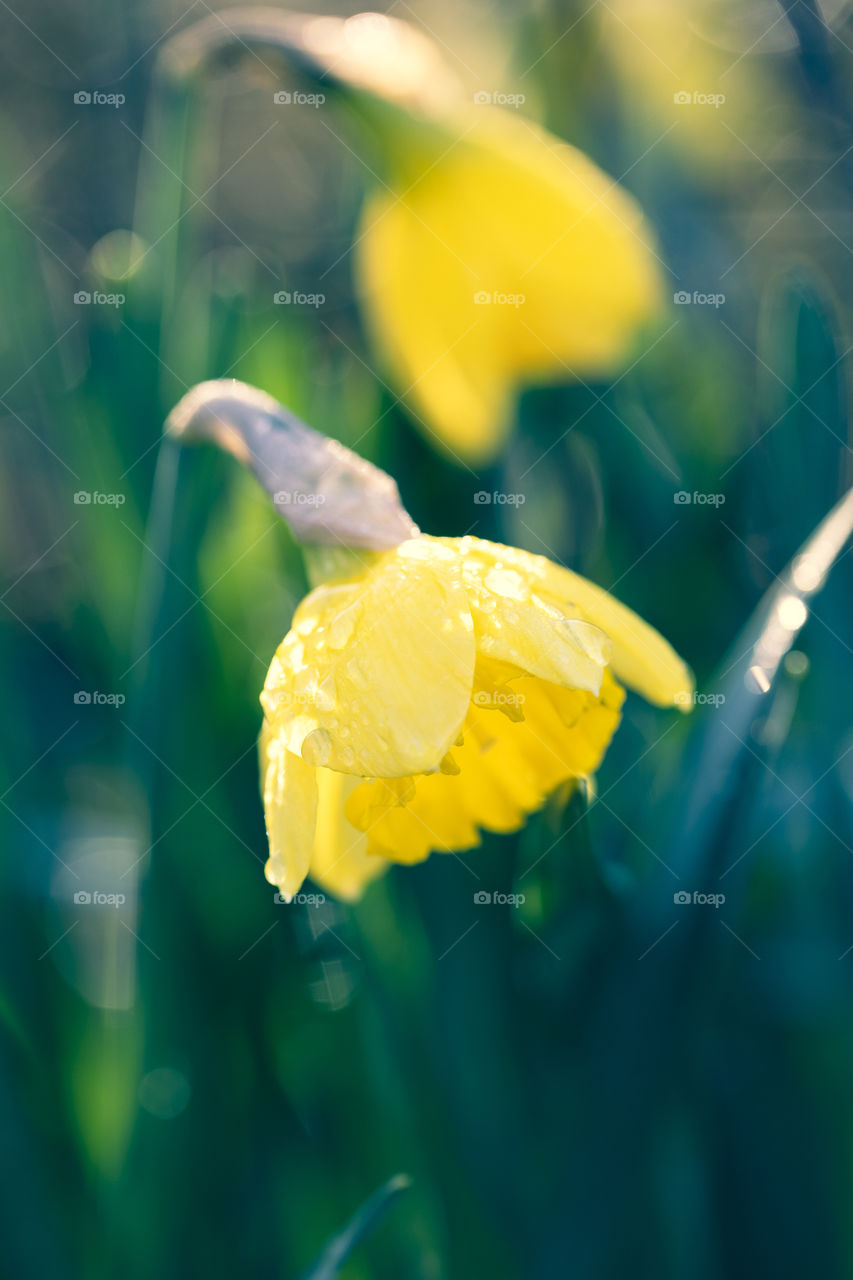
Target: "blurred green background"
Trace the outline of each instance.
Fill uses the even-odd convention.
[[[211,12],[207,4],[12,0],[0,7],[4,69],[0,163],[0,549],[3,700],[0,933],[0,1211],[8,1275],[31,1277],[303,1276],[367,1197],[397,1172],[413,1181],[341,1266],[347,1280],[567,1277],[583,1280],[853,1275],[853,740],[850,721],[851,557],[843,554],[770,694],[754,709],[740,669],[756,604],[852,480],[847,416],[853,233],[853,25],[845,5],[805,3],[396,3],[390,11],[432,34],[470,91],[525,95],[520,110],[581,147],[638,197],[658,235],[674,300],[654,340],[614,382],[528,392],[501,462],[477,475],[433,452],[401,408],[358,321],[350,249],[368,176],[329,110],[277,110],[270,75],[249,50],[200,86],[188,115],[154,108],[155,61],[168,38]],[[208,449],[180,458],[170,551],[161,564],[169,503],[148,519],[163,418],[190,385],[226,375],[256,384],[397,476],[405,504],[427,533],[494,537],[558,559],[611,589],[655,625],[693,666],[706,701],[681,718],[632,698],[589,802],[547,809],[516,838],[487,838],[479,852],[392,871],[358,906],[278,904],[261,871],[266,854],[255,750],[265,669],[306,586],[299,550],[250,476]],[[277,290],[324,294],[320,307],[276,306]],[[720,907],[674,903],[677,891],[726,894]],[[524,894],[521,907],[476,904],[475,892]],[[474,502],[479,491],[522,494],[517,504]],[[123,896],[118,905],[74,900],[81,892]],[[95,91],[124,97],[119,105],[74,100]]]

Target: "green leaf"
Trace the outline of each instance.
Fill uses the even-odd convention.
[[[342,1231],[330,1240],[317,1263],[305,1276],[303,1280],[333,1280],[358,1244],[373,1230],[397,1197],[411,1185],[411,1179],[406,1174],[398,1174],[391,1178],[372,1195],[356,1212]]]
[[[725,703],[705,713],[692,753],[685,766],[685,776],[695,780],[686,797],[682,820],[678,823],[674,846],[667,861],[681,875],[690,869],[699,884],[711,883],[721,873],[720,856],[730,845],[731,823],[749,789],[750,775],[744,764],[757,754],[750,741],[752,725],[769,714],[782,663],[809,618],[811,599],[818,593],[853,532],[853,492],[851,488],[823,520],[761,602],[733,647],[734,658],[725,664],[725,681],[718,687]]]
[[[759,433],[757,446],[744,456],[748,466],[752,527],[784,547],[776,560],[771,549],[769,563],[776,570],[794,545],[806,538],[827,509],[827,494],[838,492],[838,479],[843,464],[847,427],[844,347],[841,341],[835,303],[822,281],[800,268],[771,283],[762,300],[758,340],[758,391]],[[795,506],[790,503],[790,494],[798,495]]]

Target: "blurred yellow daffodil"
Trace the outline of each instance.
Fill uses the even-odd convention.
[[[302,602],[270,668],[261,698],[265,716],[260,746],[263,795],[270,852],[265,875],[288,898],[297,892],[307,875],[338,898],[353,900],[392,862],[415,863],[433,851],[456,852],[478,845],[481,831],[513,832],[562,784],[587,777],[597,769],[619,721],[624,682],[658,705],[684,707],[693,701],[691,673],[664,639],[605,590],[542,557],[478,539],[415,536],[389,550],[360,557],[355,570],[318,586]]]
[[[626,359],[639,327],[653,315],[662,298],[660,278],[647,227],[635,202],[579,151],[508,110],[487,106],[461,110],[436,136],[431,149],[418,148],[395,182],[367,200],[358,248],[361,291],[368,318],[404,398],[422,424],[453,453],[475,465],[496,456],[511,424],[515,399],[522,385],[610,374]]]
[[[366,12],[347,18],[251,8],[229,12],[227,24],[214,14],[173,40],[167,61],[172,74],[187,77],[232,50],[279,49],[293,67],[356,124],[356,142],[377,185],[367,198],[354,244],[358,285],[366,318],[393,382],[422,428],[456,457],[476,466],[497,457],[511,424],[516,397],[524,385],[608,375],[625,362],[641,326],[655,316],[663,297],[653,238],[635,201],[581,152],[513,110],[492,103],[490,94],[466,92],[435,42],[411,24],[385,14]]]

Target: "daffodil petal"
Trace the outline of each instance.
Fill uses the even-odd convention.
[[[524,299],[512,328],[516,369],[532,379],[555,373],[583,375],[612,369],[624,356],[632,333],[655,312],[662,300],[660,274],[652,248],[653,237],[635,200],[583,153],[515,112],[484,112],[473,136],[482,152],[489,157],[487,172],[513,170],[524,175],[523,215],[515,202],[501,205],[504,217],[524,218],[524,233],[513,237],[504,250],[510,254],[510,279],[517,279]],[[492,286],[512,293],[510,286],[497,282]]]
[[[478,574],[485,575],[495,566],[516,571],[542,599],[569,616],[584,619],[604,632],[612,643],[611,665],[616,676],[653,703],[685,709],[692,705],[693,679],[689,669],[663,637],[637,615],[600,587],[577,574],[541,556],[471,537],[443,540],[447,545],[456,549],[469,564],[478,563]]]
[[[513,374],[507,364],[494,358],[491,327],[474,299],[479,277],[466,269],[440,231],[435,235],[430,228],[438,212],[409,196],[400,200],[383,192],[366,201],[358,249],[362,296],[368,320],[379,349],[387,353],[390,367],[406,390],[403,398],[423,429],[455,456],[474,464],[486,463],[497,453],[510,428]]]
[[[532,591],[530,578],[512,566],[498,561],[490,565],[475,557],[463,558],[463,576],[468,593],[479,655],[511,664],[523,671],[554,683],[598,694],[604,669],[610,660],[611,646],[608,636],[588,622],[570,616]]]
[[[433,539],[415,538],[380,557],[358,580],[321,586],[302,601],[291,630],[276,653],[261,698],[267,716],[286,746],[309,764],[359,776],[400,777],[435,770],[461,730],[472,687],[475,653],[473,625],[456,553]]]
[[[580,152],[525,119],[505,111],[481,108],[452,117],[434,157],[419,157],[405,175],[402,191],[380,194],[366,203],[356,257],[366,314],[409,403],[452,452],[480,464],[497,453],[509,427],[513,399],[519,384],[604,373],[624,359],[633,333],[659,308],[662,292],[650,235],[635,201]]]
[[[370,882],[388,869],[389,863],[386,859],[368,854],[366,836],[350,824],[346,817],[345,806],[349,795],[362,781],[357,778],[326,769],[318,769],[316,773],[319,794],[315,840],[310,865],[310,876],[317,884],[340,900],[349,902],[357,900]]]
[[[265,867],[266,878],[288,899],[298,892],[309,870],[314,841],[318,799],[316,773],[301,757],[289,751],[269,723],[264,720],[259,745],[263,800],[270,855]]]

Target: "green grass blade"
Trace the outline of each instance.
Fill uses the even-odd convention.
[[[719,855],[727,846],[731,819],[743,794],[747,774],[743,767],[752,724],[769,713],[780,667],[809,618],[811,601],[821,590],[836,560],[853,534],[853,488],[831,510],[760,603],[734,647],[735,658],[726,666],[725,680],[719,688],[725,699],[723,706],[705,715],[694,751],[685,768],[686,776],[693,778],[669,862],[680,874],[689,871],[705,876],[709,883],[719,874]]]
[[[391,1178],[382,1186],[359,1208],[342,1231],[330,1240],[314,1268],[302,1280],[333,1280],[358,1244],[372,1231],[399,1195],[411,1185],[411,1181],[407,1175],[399,1174]]]

